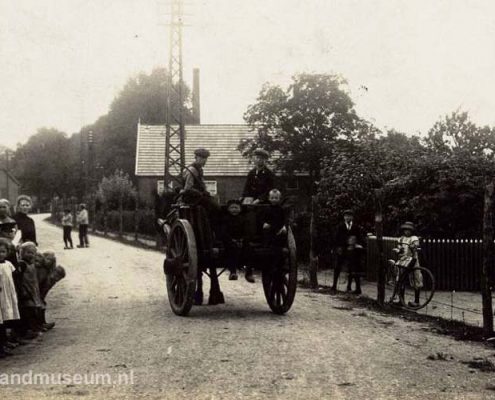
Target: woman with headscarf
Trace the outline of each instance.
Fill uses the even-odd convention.
[[[17,224],[17,227],[21,234],[19,244],[27,242],[32,242],[38,245],[36,238],[36,231],[35,224],[32,218],[29,217],[28,214],[31,209],[32,205],[32,200],[29,196],[25,195],[21,195],[17,197],[16,209],[16,213],[13,217]]]

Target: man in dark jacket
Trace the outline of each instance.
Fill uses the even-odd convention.
[[[203,148],[199,148],[194,151],[195,161],[184,169],[182,176],[184,181],[184,186],[182,192],[182,196],[185,203],[192,204],[198,204],[204,207],[210,220],[213,229],[217,229],[220,207],[210,195],[206,188],[203,176],[203,168],[205,165],[210,154],[208,150]]]
[[[348,244],[349,238],[353,236],[356,238],[357,244],[364,246],[364,240],[361,227],[354,222],[354,215],[352,210],[349,209],[344,211],[343,215],[344,221],[338,225],[335,237],[336,253],[336,263],[334,273],[332,291],[336,292],[337,288],[338,279],[345,261],[345,250]]]
[[[268,199],[268,194],[274,187],[274,182],[275,178],[273,172],[265,166],[270,154],[265,149],[257,148],[253,154],[253,160],[255,167],[248,174],[244,189],[242,196],[244,198],[252,198],[253,204],[266,203]]]

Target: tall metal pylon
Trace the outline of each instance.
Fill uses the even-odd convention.
[[[169,36],[169,54],[167,92],[166,111],[165,165],[164,168],[164,186],[165,190],[171,187],[175,182],[180,184],[180,177],[182,172],[185,167],[185,133],[183,109],[184,102],[183,93],[183,74],[182,51],[183,6],[182,0],[169,0],[171,8],[170,13]]]

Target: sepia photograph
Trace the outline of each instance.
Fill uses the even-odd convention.
[[[0,0],[0,400],[120,400],[125,399],[186,400],[464,400],[495,399],[495,342],[493,293],[495,278],[495,1],[485,0]]]

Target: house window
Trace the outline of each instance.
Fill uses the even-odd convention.
[[[164,189],[164,181],[162,180],[157,180],[156,187],[157,193],[162,193]]]
[[[299,189],[298,180],[298,178],[294,176],[292,177],[288,177],[288,178],[286,182],[286,189],[289,190],[295,190]]]
[[[204,181],[206,188],[206,189],[210,194],[212,196],[216,196],[217,194],[217,181]]]

